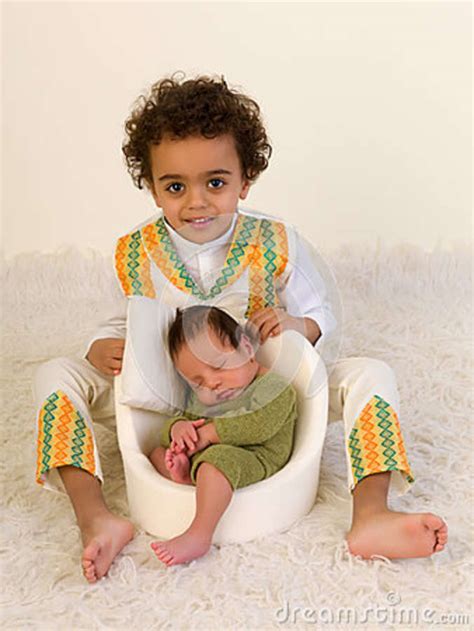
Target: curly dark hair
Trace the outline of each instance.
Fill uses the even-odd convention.
[[[239,156],[243,176],[252,184],[267,167],[272,151],[262,120],[258,104],[246,95],[230,89],[222,75],[219,79],[206,76],[201,76],[181,82],[176,76],[180,71],[153,84],[148,95],[140,95],[133,105],[132,113],[124,123],[127,137],[122,146],[122,151],[125,156],[127,168],[135,184],[139,189],[143,189],[143,181],[151,188],[153,182],[149,146],[159,144],[165,135],[180,139],[200,135],[209,139],[224,134],[231,134],[234,138],[236,149]]]

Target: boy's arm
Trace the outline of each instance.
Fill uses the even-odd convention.
[[[90,341],[82,357],[103,374],[110,376],[115,376],[121,373],[123,361],[125,343],[126,327],[126,313],[127,303],[124,304],[118,301],[118,308],[122,308],[122,313],[116,312],[101,324]]]
[[[112,338],[117,339],[125,339],[126,335],[127,303],[127,298],[120,296],[117,301],[115,313],[112,313],[101,322],[88,343],[87,348],[81,357],[86,358],[94,342],[100,339]]]
[[[110,287],[112,294],[109,309],[90,341],[83,356],[86,360],[93,343],[101,339],[117,339],[124,340],[126,336],[126,326],[128,306],[128,297],[132,292],[130,288],[130,252],[132,248],[135,256],[137,252],[142,255],[143,245],[140,237],[135,236],[139,234],[136,230],[117,239],[110,272],[114,277],[114,284]],[[130,247],[130,240],[133,240],[133,248]],[[143,284],[143,279],[139,276],[138,280]],[[138,270],[147,266],[143,264]],[[134,270],[135,278],[138,271]]]
[[[107,275],[113,276],[113,282],[110,278],[110,288],[108,284],[105,298],[107,298],[108,308],[93,336],[90,340],[82,357],[86,359],[92,346],[98,339],[118,339],[125,340],[127,327],[126,327],[128,304],[128,299],[116,272],[114,258],[113,267],[109,271]]]
[[[314,258],[311,254],[310,247],[304,238],[295,231],[294,247],[296,254],[296,259],[293,267],[284,276],[278,290],[281,305],[285,307],[288,314],[299,319],[306,332],[305,336],[318,346],[322,337],[332,332],[337,327],[337,322],[334,316],[328,299],[325,283],[318,270]]]

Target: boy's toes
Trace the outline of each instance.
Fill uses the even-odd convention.
[[[439,529],[437,533],[438,535],[438,539],[443,539],[441,540],[447,541],[448,535],[448,528],[446,523],[443,523],[443,526]]]
[[[447,538],[445,539],[438,539],[438,544],[443,546],[444,547],[447,543]]]
[[[437,543],[444,546],[447,542],[447,535],[438,535],[437,538]]]
[[[84,568],[83,570],[83,574],[88,580],[92,578],[96,578],[96,574],[95,567],[90,567],[92,568]]]
[[[435,552],[438,552],[444,549],[448,539],[448,532],[446,524],[444,524],[436,533],[437,540],[436,543],[435,548]]]
[[[87,581],[90,582],[94,582],[97,580],[97,576],[95,566],[93,563],[89,562],[86,565],[86,562],[83,562],[83,574]]]
[[[446,527],[446,525],[442,518],[438,516],[431,513],[425,513],[422,517],[422,521],[425,527],[429,529],[434,531],[438,531],[444,527]]]
[[[433,552],[439,552],[443,550],[447,541],[447,526],[443,519],[440,517],[431,513],[426,513],[422,515],[422,522],[425,528],[433,532],[434,533],[435,541],[433,547]]]

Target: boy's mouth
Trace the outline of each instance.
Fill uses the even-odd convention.
[[[207,227],[214,219],[214,217],[199,217],[197,218],[185,220],[185,222],[191,225],[195,228],[200,229]]]

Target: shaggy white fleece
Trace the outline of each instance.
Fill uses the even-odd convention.
[[[410,512],[433,511],[449,523],[448,548],[430,558],[389,562],[382,558],[367,562],[349,555],[343,537],[350,524],[350,499],[347,493],[341,423],[330,423],[323,457],[319,495],[313,511],[288,532],[246,544],[213,547],[207,556],[186,566],[167,569],[157,561],[149,547],[151,537],[140,531],[113,564],[108,578],[90,587],[80,571],[81,541],[67,497],[37,488],[34,479],[35,456],[34,429],[36,420],[31,391],[31,377],[38,364],[55,356],[79,354],[100,318],[111,306],[117,291],[110,260],[93,251],[64,250],[52,255],[32,254],[18,256],[4,267],[2,445],[3,500],[2,553],[3,629],[206,629],[340,628],[355,628],[407,628],[411,622],[423,627],[467,628],[474,623],[469,595],[472,555],[472,318],[471,249],[469,244],[428,253],[407,244],[390,247],[381,244],[348,246],[322,253],[335,275],[344,306],[344,335],[340,357],[364,355],[386,360],[397,374],[401,400],[401,422],[416,482],[403,498],[391,498],[391,507]],[[112,510],[127,515],[123,473],[113,423],[98,425],[97,430],[106,480],[105,493]]]

